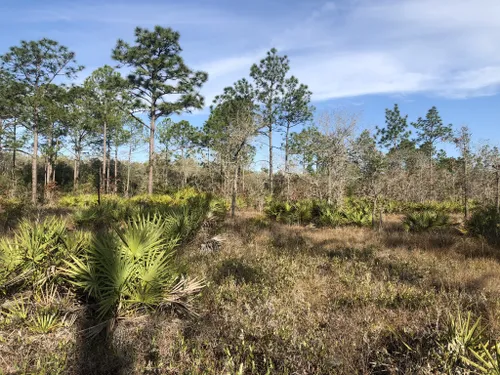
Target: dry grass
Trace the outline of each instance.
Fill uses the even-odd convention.
[[[141,321],[121,322],[113,338],[102,338],[89,342],[73,327],[62,328],[56,332],[42,336],[0,327],[0,368],[6,373],[22,373],[22,366],[42,369],[55,353],[60,353],[62,373],[83,374],[310,374],[404,374],[439,373],[432,358],[426,356],[427,347],[442,333],[448,314],[469,310],[485,319],[490,337],[498,338],[500,334],[500,251],[474,239],[463,237],[454,228],[432,233],[410,234],[402,230],[397,216],[388,217],[383,231],[376,232],[366,228],[348,227],[332,229],[293,227],[272,223],[252,212],[245,212],[234,221],[228,220],[220,231],[225,240],[221,252],[201,255],[196,241],[182,252],[181,258],[188,266],[191,275],[204,277],[209,284],[195,303],[198,316],[189,318],[172,315],[155,316]],[[66,351],[59,350],[63,343],[69,343]],[[415,349],[409,352],[402,341]]]

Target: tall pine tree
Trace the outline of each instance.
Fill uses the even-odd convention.
[[[273,193],[273,131],[279,117],[280,105],[283,94],[286,73],[289,71],[289,60],[287,56],[280,56],[274,47],[267,54],[266,58],[262,59],[259,64],[254,64],[251,68],[250,74],[256,84],[257,96],[262,108],[263,126],[266,130],[266,135],[268,139],[269,155],[269,189],[272,195]]]
[[[118,40],[116,47],[113,51],[113,58],[122,64],[132,68],[132,72],[128,77],[131,87],[131,94],[136,100],[136,109],[145,112],[149,119],[149,125],[140,118],[136,117],[145,127],[149,128],[149,164],[148,193],[153,194],[153,169],[155,148],[154,144],[156,125],[156,121],[160,118],[196,109],[203,108],[204,100],[198,91],[207,80],[209,76],[204,72],[191,70],[184,62],[180,54],[182,50],[179,42],[180,34],[172,29],[156,26],[152,31],[139,27],[135,28],[135,43],[131,45],[122,40]]]
[[[39,135],[41,125],[41,106],[47,91],[47,87],[59,77],[71,78],[84,67],[76,65],[74,52],[69,51],[67,47],[61,45],[56,41],[44,38],[38,41],[21,41],[20,46],[11,47],[8,53],[2,56],[2,68],[15,77],[17,81],[25,86],[27,94],[23,99],[24,115],[24,125],[33,135],[32,170],[32,191],[31,198],[33,203],[37,204],[37,179]]]

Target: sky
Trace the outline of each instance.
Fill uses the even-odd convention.
[[[36,40],[44,37],[55,39],[75,52],[77,61],[86,67],[77,80],[82,81],[91,71],[105,64],[113,64],[110,55],[118,37],[132,43],[134,27],[138,26],[151,28],[155,25],[170,27],[180,32],[184,61],[192,68],[209,72],[209,80],[200,92],[206,97],[207,108],[185,117],[197,126],[206,119],[212,98],[238,79],[248,76],[251,65],[265,56],[266,51],[273,47],[290,58],[291,73],[311,89],[317,113],[341,108],[360,115],[359,129],[373,129],[384,124],[384,109],[398,103],[402,112],[408,114],[411,122],[424,115],[435,104],[445,122],[456,126],[469,125],[476,144],[488,142],[497,145],[500,141],[500,0],[255,0],[251,1],[233,0],[98,0],[1,0],[0,5],[0,55],[21,40]]]

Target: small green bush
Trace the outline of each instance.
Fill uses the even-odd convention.
[[[67,233],[65,221],[55,217],[49,217],[43,220],[32,221],[26,220],[21,221],[19,227],[14,233],[14,238],[3,238],[0,242],[0,282],[3,278],[3,286],[24,285],[29,284],[33,287],[45,284],[51,277],[55,276],[54,272],[71,249],[66,248],[66,244],[63,240]]]
[[[489,206],[476,209],[473,211],[472,215],[465,225],[470,234],[477,236],[481,236],[487,239],[488,241],[496,243],[500,242],[500,214],[494,206]]]
[[[24,201],[16,199],[4,199],[0,198],[0,229],[6,230],[14,227],[18,221],[20,221],[25,214],[27,209],[27,205]]]
[[[344,225],[369,226],[372,220],[371,209],[368,203],[364,202],[347,200],[344,206],[337,207],[324,201],[303,200],[294,202],[269,201],[265,208],[265,214],[270,218],[278,222],[290,225],[301,225],[314,224],[318,226],[329,227],[334,227]]]
[[[181,231],[172,218],[139,216],[128,221],[123,229],[115,228],[113,231],[96,236],[91,246],[80,256],[73,256],[71,261],[66,261],[65,271],[72,283],[98,302],[98,318],[102,321],[124,315],[125,311],[145,310],[170,304],[182,304],[183,299],[200,289],[202,285],[198,282],[189,283],[180,277],[179,269],[173,260],[174,251],[182,235]]]
[[[81,208],[74,213],[73,218],[74,222],[78,227],[87,229],[100,230],[108,228],[111,225],[118,222],[126,220],[138,213],[138,207],[125,200],[117,200],[111,201],[104,201],[99,205],[93,205],[85,208]]]
[[[406,231],[411,232],[421,232],[429,230],[443,227],[448,225],[450,220],[449,215],[443,212],[438,212],[429,210],[425,210],[425,211],[410,213],[405,216],[403,220],[403,226]]]

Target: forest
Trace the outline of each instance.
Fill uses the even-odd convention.
[[[500,151],[494,144],[476,144],[470,127],[448,123],[434,106],[417,118],[409,118],[398,104],[381,110],[386,120],[374,129],[363,129],[360,113],[346,108],[317,111],[309,87],[291,73],[294,62],[274,48],[248,68],[248,74],[207,102],[200,92],[210,77],[206,72],[193,70],[183,58],[179,32],[159,25],[151,29],[136,27],[131,42],[119,39],[110,53],[115,64],[97,68],[85,77],[74,51],[52,39],[23,41],[0,54],[0,374],[500,374]],[[210,109],[202,126],[191,124],[189,114]]]

